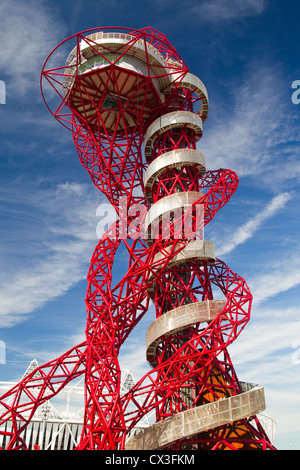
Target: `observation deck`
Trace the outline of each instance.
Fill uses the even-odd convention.
[[[201,101],[200,112],[204,120],[207,116],[208,108],[207,92],[201,81],[187,71],[181,62],[168,57],[160,53],[157,48],[145,40],[134,35],[114,32],[107,33],[97,32],[82,38],[81,42],[70,53],[67,59],[64,75],[63,88],[64,94],[70,108],[94,130],[104,130],[108,132],[124,132],[149,123],[154,113],[161,107],[175,86],[185,87],[195,93]]]

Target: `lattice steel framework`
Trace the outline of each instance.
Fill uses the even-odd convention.
[[[151,28],[132,30],[121,28],[105,28],[79,33],[62,42],[47,58],[41,74],[42,93],[47,106],[56,119],[71,130],[81,163],[87,169],[95,186],[104,193],[119,217],[101,238],[93,254],[88,275],[86,340],[58,358],[34,370],[1,398],[1,433],[6,436],[5,449],[25,449],[26,445],[22,435],[38,406],[54,396],[74,378],[85,374],[85,415],[82,434],[77,449],[269,449],[274,449],[256,415],[264,409],[263,387],[240,383],[226,348],[235,340],[249,320],[252,296],[245,280],[215,257],[214,245],[203,238],[203,228],[228,201],[239,185],[237,175],[229,169],[206,171],[205,158],[197,149],[208,110],[207,90],[198,78],[190,73],[186,64],[163,34]],[[120,394],[121,374],[118,357],[121,346],[147,311],[151,299],[155,305],[156,319],[149,328],[146,338],[147,357],[152,369],[124,394]],[[122,279],[114,285],[112,275],[116,252],[121,246],[128,252],[128,269]],[[150,412],[155,413],[154,424],[137,434],[135,425]],[[9,432],[2,427],[7,420],[12,420],[13,425]],[[69,52],[66,63],[60,63],[67,46]],[[214,299],[215,291],[220,292],[221,299]]]

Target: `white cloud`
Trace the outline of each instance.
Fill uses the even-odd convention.
[[[265,364],[278,354],[277,365],[270,362],[269,367],[275,369],[270,371],[270,375],[264,382],[269,381],[276,382],[278,378],[277,375],[281,373],[278,365],[280,360],[287,361],[289,366],[293,367],[292,356],[294,351],[292,347],[295,340],[299,339],[300,330],[299,311],[298,307],[292,306],[281,308],[277,307],[272,309],[255,306],[251,315],[250,321],[241,334],[240,338],[230,346],[231,352],[237,356],[234,362],[237,367],[242,364],[253,368],[253,363],[255,363],[255,368],[254,373],[258,373],[258,369],[261,362]],[[280,328],[277,327],[280,323]]]
[[[234,234],[230,236],[230,240],[226,242],[222,245],[218,251],[218,256],[221,256],[230,252],[236,248],[236,247],[252,237],[257,230],[261,227],[266,220],[273,216],[286,205],[288,201],[292,198],[292,193],[286,192],[276,196],[268,203],[264,209],[259,212],[251,219],[243,225],[235,230]]]
[[[18,233],[18,220],[14,220],[14,224],[11,228],[14,237],[13,242],[14,251],[10,250],[5,263],[0,274],[1,283],[0,292],[0,318],[1,326],[11,326],[23,320],[25,315],[30,313],[47,302],[65,293],[80,280],[85,278],[87,274],[88,264],[97,241],[96,232],[96,215],[97,201],[89,186],[68,183],[59,185],[53,190],[46,190],[28,189],[19,195],[27,209],[29,215],[25,220],[28,232],[28,238],[24,237],[21,229]],[[3,242],[2,250],[6,249]],[[10,197],[6,190],[6,197]]]
[[[7,93],[22,94],[39,86],[39,76],[44,60],[56,44],[62,28],[62,23],[57,13],[53,7],[49,9],[43,0],[31,0],[27,1],[9,0],[2,0],[0,7],[0,41],[1,45],[0,54],[0,62],[3,64],[2,71],[9,79],[7,86]]]
[[[246,17],[260,15],[265,9],[267,4],[267,0],[242,0],[244,1],[236,0],[209,0],[203,2],[200,7],[201,14],[206,21],[217,22],[224,20],[232,20],[244,18]]]
[[[249,280],[249,283],[254,299],[255,306],[280,294],[300,285],[300,257],[296,253],[287,251],[283,254],[282,252],[280,255],[281,260],[268,265],[264,267],[264,272]]]
[[[288,306],[284,308],[254,307],[250,322],[237,340],[229,348],[230,355],[240,380],[262,384],[265,389],[265,395],[267,408],[266,413],[276,421],[276,430],[275,437],[285,433],[287,429],[291,432],[299,430],[299,390],[300,364],[295,363],[294,358],[295,352],[299,358],[299,346],[297,351],[294,346],[299,344],[300,336],[299,306]]]
[[[299,120],[297,115],[293,116],[294,109],[291,109],[290,100],[287,93],[285,102],[283,98],[284,92],[290,85],[285,83],[280,67],[267,65],[258,60],[257,63],[248,64],[243,75],[234,82],[227,83],[220,78],[219,85],[224,89],[222,103],[218,97],[218,84],[208,92],[217,102],[211,106],[210,114],[204,132],[204,136],[197,146],[205,155],[208,168],[213,169],[226,167],[236,171],[239,177],[251,177],[265,185],[267,180],[269,188],[275,187],[289,177],[290,179],[299,177],[299,170],[296,156],[299,151]],[[289,116],[289,119],[282,119],[282,115]]]

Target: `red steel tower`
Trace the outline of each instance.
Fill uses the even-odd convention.
[[[88,275],[86,340],[60,357],[36,369],[0,399],[1,409],[0,432],[6,436],[5,449],[25,448],[24,432],[37,407],[56,394],[75,377],[85,374],[85,416],[82,435],[77,446],[78,450],[199,449],[274,449],[256,415],[265,409],[264,388],[239,381],[227,350],[249,320],[252,296],[245,280],[216,258],[214,244],[204,239],[204,228],[237,189],[239,179],[233,171],[226,169],[207,171],[204,156],[197,148],[208,112],[208,98],[206,88],[199,78],[189,72],[188,67],[164,35],[151,28],[136,30],[121,28],[102,28],[79,33],[64,41],[49,55],[42,70],[41,83],[44,100],[54,117],[70,130],[82,164],[87,170],[95,186],[103,192],[118,215],[118,219],[102,236],[93,254]],[[150,301],[154,302],[156,317],[146,333],[146,356],[152,369],[125,394],[120,393],[121,372],[118,358],[121,346],[148,309]],[[128,252],[127,271],[120,281],[114,283],[113,272],[117,251],[121,246]],[[152,412],[153,424],[138,432],[135,425]],[[7,431],[4,424],[10,419],[13,423],[13,430]],[[69,48],[66,63],[61,59]]]

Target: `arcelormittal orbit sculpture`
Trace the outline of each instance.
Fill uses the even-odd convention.
[[[102,236],[93,254],[88,275],[86,340],[55,360],[37,368],[1,398],[1,433],[5,435],[5,449],[25,449],[24,432],[38,406],[55,395],[74,378],[85,374],[85,415],[82,434],[77,446],[78,450],[147,449],[274,449],[256,415],[265,409],[264,388],[239,382],[226,348],[235,340],[249,320],[252,297],[245,280],[216,258],[214,245],[203,238],[203,228],[228,201],[237,188],[238,178],[233,171],[225,169],[206,171],[204,155],[196,149],[208,111],[208,98],[205,86],[189,69],[164,35],[151,28],[132,30],[121,28],[104,28],[79,33],[64,41],[50,54],[42,70],[42,92],[46,103],[46,93],[55,90],[56,104],[52,93],[46,104],[56,119],[71,130],[81,163],[87,169],[95,186],[103,192],[118,215],[118,219]],[[145,342],[150,371],[125,394],[120,393],[121,374],[118,357],[121,346],[147,310],[150,300],[155,304],[156,318],[147,331]],[[119,246],[128,251],[128,271],[119,282],[113,283],[112,271]],[[136,426],[143,418],[153,413],[153,424],[138,432]],[[6,421],[13,422],[12,428],[5,430]],[[68,55],[67,62],[61,61],[62,54]]]

